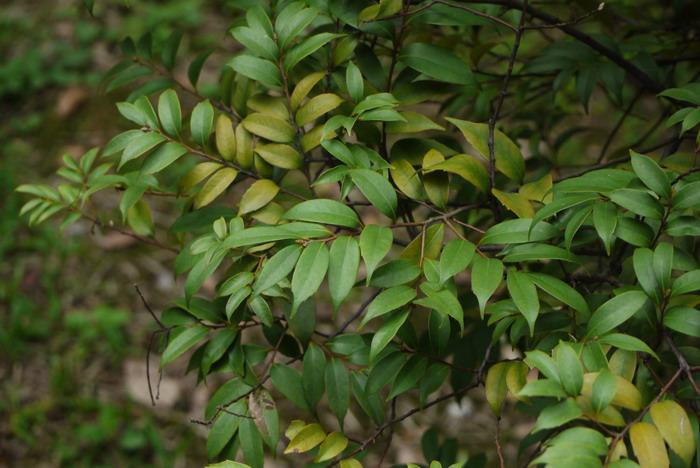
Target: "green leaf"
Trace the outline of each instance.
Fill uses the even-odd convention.
[[[351,208],[337,201],[328,199],[316,199],[303,202],[293,207],[284,214],[281,219],[293,219],[354,228],[359,227],[360,221],[355,211]]]
[[[567,395],[564,392],[560,382],[552,379],[541,379],[529,382],[519,391],[518,396],[522,398],[525,397],[550,397],[563,398]]]
[[[670,463],[663,439],[656,427],[650,423],[644,422],[638,422],[631,425],[629,431],[630,439],[634,452],[641,467],[652,467],[656,468],[669,467]]]
[[[527,274],[512,271],[507,274],[507,288],[514,302],[528,323],[531,336],[534,332],[535,322],[539,313],[540,303],[534,283]]]
[[[589,315],[589,307],[582,295],[577,291],[566,283],[550,275],[539,273],[528,273],[528,275],[535,285],[553,297],[576,310],[585,314],[586,316]]]
[[[293,303],[291,315],[294,316],[299,306],[317,291],[326,274],[329,263],[329,252],[324,242],[311,242],[304,249],[298,261],[292,278],[291,287],[293,295]]]
[[[616,228],[618,216],[618,211],[614,204],[609,202],[595,204],[593,211],[593,221],[596,229],[605,246],[607,254],[610,255],[612,245],[614,238],[614,233]]]
[[[338,310],[341,304],[355,284],[360,262],[360,250],[358,242],[354,237],[342,236],[336,239],[331,246],[330,253],[328,277],[328,283],[330,292],[334,307],[334,311]]]
[[[671,185],[664,172],[654,160],[645,156],[630,150],[631,160],[633,168],[635,172],[645,185],[659,195],[666,199],[670,199],[672,194]]]
[[[262,144],[260,143],[255,146],[255,153],[268,163],[274,166],[285,169],[302,169],[304,163],[303,158],[296,149],[286,144],[272,143]]]
[[[532,223],[530,219],[513,219],[504,221],[495,225],[488,229],[479,243],[481,245],[506,244],[513,244],[543,241],[553,238],[559,235],[559,229],[545,222],[539,222],[531,231],[530,227]]]
[[[302,384],[306,400],[309,406],[314,412],[325,391],[325,382],[326,360],[325,355],[321,348],[314,343],[310,343],[303,358],[302,378]]]
[[[330,363],[326,366],[325,379],[329,407],[338,420],[341,428],[343,429],[345,416],[349,407],[350,399],[350,376],[348,370],[341,360],[332,357]]]
[[[594,382],[592,388],[592,393],[591,395],[593,408],[596,413],[601,413],[612,401],[617,391],[617,377],[608,369],[602,369],[599,373]]]
[[[276,363],[272,367],[270,371],[271,380],[275,387],[287,398],[300,408],[306,411],[310,411],[306,400],[301,377],[297,371],[288,366]],[[318,443],[322,442],[319,439]]]
[[[633,266],[635,274],[640,285],[647,295],[654,300],[655,304],[659,304],[662,296],[654,269],[653,260],[653,253],[650,249],[644,248],[637,248],[633,254]]]
[[[598,204],[591,204],[580,209],[571,217],[567,224],[565,232],[565,244],[567,250],[571,250],[571,246],[574,237],[580,228],[590,216],[591,213]]]
[[[421,271],[420,267],[413,261],[405,259],[396,259],[384,264],[375,271],[369,285],[375,287],[387,288],[408,283],[412,281],[420,275]]]
[[[668,222],[665,227],[665,233],[673,237],[684,236],[700,236],[700,219],[689,216],[680,216]]]
[[[187,152],[186,148],[179,143],[173,142],[167,142],[149,155],[145,160],[141,168],[141,175],[147,175],[152,174],[160,171],[164,169],[174,162]]]
[[[275,22],[275,29],[282,49],[286,48],[290,41],[294,39],[305,28],[315,19],[319,12],[314,8],[304,8],[303,2],[294,2],[289,4],[279,13]]]
[[[599,307],[592,315],[587,327],[586,337],[590,338],[603,335],[626,321],[640,309],[647,300],[647,295],[640,291],[627,291],[609,300]]]
[[[389,122],[386,127],[386,131],[390,134],[413,133],[421,132],[431,130],[444,130],[444,127],[436,123],[424,115],[413,111],[400,111],[399,113],[406,121],[401,121]]]
[[[423,356],[415,355],[405,362],[392,384],[392,389],[385,401],[389,401],[395,397],[411,389],[416,387],[421,377],[425,374],[428,362]]]
[[[299,244],[286,247],[273,256],[263,267],[258,275],[254,288],[255,294],[259,294],[277,284],[289,274],[297,263],[297,262],[303,250]]]
[[[651,405],[650,414],[654,424],[658,429],[663,438],[674,452],[678,454],[684,461],[687,467],[689,466],[695,454],[696,449],[694,436],[690,421],[686,412],[679,404],[671,400],[667,400]]]
[[[159,98],[158,107],[158,111],[161,123],[166,133],[175,138],[178,138],[181,132],[182,126],[182,120],[180,104],[177,94],[174,90],[170,89],[162,93]]]
[[[559,247],[547,244],[532,243],[528,244],[517,245],[507,250],[506,255],[502,261],[508,263],[513,263],[525,261],[540,261],[548,259],[551,260],[560,260],[575,263],[581,263],[580,259],[575,255],[568,251]]]
[[[391,314],[373,336],[371,342],[369,358],[370,362],[374,362],[379,353],[385,348],[388,343],[392,341],[399,329],[407,319],[409,314],[409,309],[407,308],[395,312]]]
[[[389,251],[393,242],[393,234],[390,228],[373,224],[369,224],[362,230],[359,243],[362,257],[364,261],[366,269],[366,284],[369,284],[376,267]]]
[[[441,253],[439,265],[440,277],[440,284],[444,284],[449,279],[467,268],[473,257],[476,249],[475,245],[470,242],[459,239],[454,239],[447,244]]]
[[[168,344],[162,355],[161,360],[160,369],[181,355],[205,337],[209,331],[209,327],[202,325],[196,325],[191,327],[185,327],[185,329],[173,339]]]
[[[310,450],[323,442],[326,437],[326,433],[320,425],[315,423],[306,426],[296,433],[284,451],[285,454],[294,453],[303,453]]]
[[[511,363],[507,362],[501,362],[495,364],[489,368],[485,382],[485,393],[488,404],[498,419],[501,413],[501,407],[508,393],[507,378],[507,373]]]
[[[673,245],[666,242],[660,242],[655,249],[653,256],[653,269],[659,284],[663,292],[670,290],[671,284],[671,276],[673,264],[674,250]]]
[[[247,48],[259,54],[264,58],[273,61],[277,61],[279,54],[279,50],[274,40],[268,36],[265,30],[259,28],[243,27],[239,27],[231,30],[230,32],[236,40]]]
[[[510,179],[519,182],[523,179],[525,172],[525,166],[523,157],[517,145],[509,138],[496,128],[494,134],[494,150],[496,162],[496,168]],[[477,123],[451,118],[445,119],[458,127],[464,135],[469,143],[488,161],[489,157],[488,141],[489,131],[488,125],[484,123]]]
[[[606,344],[611,345],[623,350],[644,352],[654,357],[658,360],[659,359],[655,352],[643,341],[638,338],[629,335],[614,333],[601,337],[598,341],[602,344]]]
[[[638,247],[648,247],[656,236],[650,226],[645,222],[635,219],[621,216],[619,217],[615,235],[624,241]]]
[[[285,54],[284,61],[284,67],[287,71],[292,69],[295,65],[308,56],[312,54],[332,40],[342,37],[344,36],[341,34],[337,34],[325,32],[317,34],[305,39],[295,46]]]
[[[700,182],[693,182],[683,186],[674,196],[672,202],[672,206],[674,210],[682,210],[700,205]]]
[[[700,310],[682,306],[677,306],[669,309],[664,315],[664,319],[663,320],[664,326],[680,333],[691,336],[700,337]]]
[[[270,180],[263,179],[255,182],[250,186],[241,199],[240,206],[240,210],[239,214],[241,215],[255,211],[263,207],[273,200],[279,191],[279,186]]]
[[[380,293],[372,302],[369,306],[367,313],[360,324],[358,330],[362,328],[368,321],[404,306],[415,298],[417,294],[416,290],[407,286],[395,286]]]
[[[388,180],[376,172],[366,169],[352,169],[348,173],[354,182],[360,190],[374,206],[388,217],[392,219],[396,218],[397,214],[397,196]]]
[[[274,142],[285,143],[289,143],[293,142],[295,138],[295,134],[294,130],[290,124],[281,118],[271,115],[259,113],[254,113],[247,116],[242,122],[243,127],[251,133]]]
[[[331,235],[329,231],[320,225],[301,222],[294,222],[279,226],[255,226],[232,234],[222,242],[222,248],[228,249],[232,249],[283,240],[296,239],[308,239],[325,237]]]
[[[197,105],[192,112],[190,123],[191,130],[193,138],[200,146],[204,147],[207,143],[212,130],[214,112],[213,107],[208,99]]]
[[[484,193],[488,193],[490,189],[490,185],[488,173],[483,164],[474,157],[464,154],[458,154],[442,162],[435,164],[430,167],[431,170],[440,170],[453,173],[458,175],[473,185],[478,189]]]
[[[466,85],[475,87],[476,83],[471,70],[468,65],[453,53],[436,45],[427,43],[412,43],[402,49],[399,59],[410,67],[420,72],[444,82]]]
[[[671,297],[673,297],[689,293],[695,291],[700,290],[700,270],[693,270],[685,273],[673,281]]]
[[[660,202],[647,192],[645,191],[629,189],[620,189],[609,193],[610,199],[616,204],[638,215],[655,219],[662,219],[664,210]]]
[[[197,90],[197,83],[203,66],[208,57],[213,53],[215,49],[211,48],[206,50],[202,52],[193,60],[188,68],[188,78],[193,87]]]
[[[207,438],[207,454],[209,458],[216,458],[230,441],[233,437],[238,429],[242,418],[236,415],[225,412],[221,412],[213,424],[212,429]],[[226,408],[228,411],[238,414],[244,414],[246,407],[245,401],[240,401]],[[232,465],[231,468],[233,468],[237,465]],[[240,466],[245,465],[236,464]]]
[[[249,55],[240,55],[230,60],[226,65],[238,73],[249,78],[254,81],[273,86],[280,86],[282,81],[280,72],[277,66],[271,62],[267,60]]]
[[[346,87],[351,98],[355,103],[359,103],[362,100],[364,92],[364,83],[362,75],[359,69],[354,62],[349,62],[346,71]]]
[[[225,167],[219,170],[207,180],[203,187],[194,198],[194,203],[195,209],[199,209],[209,204],[228,188],[238,175],[238,171],[229,167]]]
[[[562,402],[554,405],[547,406],[540,414],[535,427],[532,432],[537,432],[545,429],[549,429],[561,426],[572,420],[576,419],[582,416],[581,410],[578,404],[572,399],[567,399]]]
[[[413,303],[434,309],[442,315],[446,314],[455,319],[460,326],[460,330],[464,330],[464,313],[460,303],[456,296],[447,289],[438,291],[433,288],[427,283],[422,283],[421,288],[426,297],[415,301]]]
[[[563,386],[568,395],[575,397],[580,393],[583,386],[583,368],[580,362],[578,354],[570,344],[562,341],[555,349],[555,354],[558,371]]]
[[[119,170],[127,162],[139,157],[155,147],[165,141],[164,137],[158,133],[154,132],[147,132],[145,133],[139,132],[139,136],[129,142],[124,149],[118,166]]]
[[[270,306],[266,300],[261,296],[252,296],[248,301],[248,306],[254,313],[258,318],[261,323],[270,328],[274,323],[272,313]]]
[[[478,299],[482,319],[483,318],[486,304],[501,283],[503,275],[503,265],[501,261],[497,259],[485,258],[477,255],[474,260],[471,275],[472,291]]]

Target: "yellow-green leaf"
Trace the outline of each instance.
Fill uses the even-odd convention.
[[[240,203],[240,214],[243,214],[258,210],[272,201],[279,191],[279,188],[276,183],[270,180],[265,179],[257,181],[250,186],[243,196]]]
[[[270,143],[268,144],[258,144],[255,149],[255,152],[262,158],[271,165],[285,169],[300,169],[303,165],[303,158],[295,149],[288,145],[279,143]]]
[[[438,169],[456,174],[473,184],[476,188],[485,193],[489,191],[490,185],[488,173],[484,165],[475,158],[464,154],[458,154],[445,161],[430,167],[435,170]]]
[[[681,406],[672,400],[666,400],[653,405],[650,409],[650,415],[655,425],[672,450],[678,454],[684,461],[687,467],[689,466],[695,454],[695,442],[691,425],[687,414]]]
[[[632,446],[641,468],[666,468],[670,466],[670,463],[662,437],[656,427],[649,423],[644,422],[640,422],[632,425],[629,430]]]
[[[519,182],[523,179],[525,172],[525,166],[524,159],[517,145],[498,129],[494,129],[494,154],[496,161],[496,169],[512,180]],[[489,157],[488,139],[489,133],[489,126],[485,123],[476,123],[447,117],[446,120],[456,125],[464,135],[469,143],[488,161]]]
[[[295,137],[294,129],[289,123],[278,117],[271,115],[259,113],[254,113],[249,115],[242,121],[242,125],[251,133],[271,141],[283,143],[293,142]]]
[[[270,202],[262,208],[258,210],[251,212],[250,215],[253,218],[261,222],[272,225],[277,223],[285,212],[286,210],[280,205],[274,202]]]
[[[147,204],[142,200],[138,200],[135,204],[130,207],[127,212],[126,219],[129,226],[135,233],[144,236],[151,236],[153,233],[153,226],[154,226],[152,214]]]
[[[184,176],[180,180],[180,187],[182,192],[185,193],[214,172],[224,167],[223,165],[215,162],[203,162],[195,166]]]
[[[535,212],[530,202],[527,197],[519,193],[512,193],[504,192],[494,188],[492,192],[497,199],[507,208],[514,213],[520,218],[525,218],[530,219],[535,216]]]
[[[398,258],[411,260],[417,263],[420,263],[421,251],[423,254],[423,259],[436,260],[442,248],[442,244],[444,239],[444,223],[436,223],[427,228],[425,232],[425,242],[422,241],[422,233],[418,236],[404,249]]]
[[[217,148],[222,157],[226,160],[231,161],[235,160],[236,150],[236,140],[232,122],[228,116],[221,114],[218,118],[216,124],[216,131],[215,135]]]
[[[309,75],[300,80],[294,89],[290,98],[291,109],[296,110],[304,99],[318,82],[326,76],[326,72],[317,72]]]
[[[638,389],[629,381],[621,377],[616,375],[616,392],[612,399],[611,404],[636,411],[642,408],[642,396]],[[598,372],[584,374],[584,383],[580,393],[588,396],[592,395],[593,384],[598,376]]]
[[[332,93],[324,93],[312,98],[303,105],[296,113],[296,122],[299,127],[303,126],[315,120],[330,111],[338,107],[344,100],[337,95]]]
[[[198,209],[207,205],[220,195],[233,182],[239,172],[233,168],[225,167],[217,172],[209,178],[200,191],[194,198],[194,205],[196,209]]]
[[[317,456],[314,463],[318,463],[332,459],[343,451],[348,446],[348,440],[341,432],[331,432],[326,438],[321,445]]]
[[[508,390],[513,396],[519,400],[527,403],[530,400],[525,396],[520,396],[519,393],[527,382],[527,377],[529,370],[529,366],[524,362],[515,360],[507,370],[506,375],[506,382]]]
[[[423,187],[430,201],[440,209],[445,210],[449,197],[449,177],[446,173],[438,172],[433,172],[423,175]]]
[[[317,423],[313,423],[305,426],[293,437],[284,452],[285,454],[294,453],[302,453],[310,450],[321,443],[326,438],[326,434],[321,426]]]
[[[392,162],[392,168],[390,171],[392,178],[397,187],[406,195],[411,198],[421,200],[423,197],[423,192],[420,179],[414,167],[405,159],[399,159]]]
[[[318,125],[309,131],[305,133],[302,139],[302,149],[304,152],[308,152],[313,149],[320,145],[323,137],[324,125]],[[331,132],[325,137],[330,139],[335,138],[338,134],[335,132]]]
[[[235,160],[239,166],[245,169],[249,169],[253,163],[253,142],[252,135],[245,129],[243,125],[239,124],[236,128],[235,132],[236,144],[236,153]]]
[[[551,174],[547,174],[536,181],[521,186],[518,191],[519,193],[529,200],[540,202],[546,204],[552,201],[553,197],[553,193],[548,193],[553,185],[552,176]]]
[[[302,429],[306,427],[306,422],[299,420],[293,420],[290,424],[286,431],[284,435],[291,441]]]
[[[264,94],[257,94],[248,99],[247,104],[248,108],[256,112],[259,112],[264,114],[273,115],[287,121],[289,120],[289,112],[282,97],[271,96]]]
[[[387,122],[386,129],[387,133],[391,134],[408,133],[415,133],[430,130],[444,130],[444,127],[434,122],[423,114],[411,111],[400,111],[399,113],[406,121],[397,121]]]
[[[485,390],[486,398],[491,408],[496,416],[500,418],[501,407],[508,393],[507,376],[508,370],[510,366],[510,362],[501,362],[492,366],[488,371],[485,383]]]
[[[353,458],[342,460],[340,462],[340,468],[363,468],[363,465],[357,460]]]

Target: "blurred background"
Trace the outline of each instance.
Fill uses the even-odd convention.
[[[154,324],[132,286],[137,283],[156,311],[179,294],[169,266],[174,254],[143,245],[118,233],[101,233],[82,221],[60,234],[55,224],[47,223],[30,230],[18,215],[24,199],[12,190],[21,183],[56,183],[55,174],[64,153],[77,158],[91,147],[101,146],[126,127],[113,104],[126,98],[129,87],[107,92],[101,76],[122,58],[117,42],[127,36],[138,37],[150,30],[157,37],[167,37],[175,28],[186,32],[180,52],[184,64],[205,47],[222,44],[233,11],[224,2],[197,0],[142,1],[97,0],[92,18],[82,0],[2,0],[0,8],[0,466],[93,466],[202,466],[206,463],[205,429],[189,423],[189,417],[200,417],[210,391],[203,385],[193,392],[196,382],[175,364],[165,374],[157,407],[151,406],[145,379],[145,352]]]

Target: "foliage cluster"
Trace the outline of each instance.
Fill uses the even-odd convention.
[[[117,108],[135,126],[78,159],[67,156],[58,174],[68,182],[56,186],[24,185],[17,190],[33,195],[22,210],[34,225],[62,212],[64,228],[82,218],[176,253],[172,271],[184,277],[184,294],[155,318],[163,345],[161,368],[191,350],[188,368],[202,381],[215,372],[230,378],[212,397],[200,423],[212,428],[206,445],[211,460],[234,460],[239,452],[250,466],[263,467],[265,446],[274,455],[284,433],[286,455],[320,466],[358,467],[367,456],[384,461],[395,425],[423,410],[482,389],[496,420],[495,444],[487,456],[452,450],[429,431],[422,444],[427,462],[507,465],[499,438],[502,411],[522,411],[537,419],[531,433],[522,440],[518,463],[538,466],[643,467],[688,466],[697,458],[700,434],[697,417],[700,322],[700,268],[695,238],[700,235],[697,125],[700,121],[696,26],[688,22],[698,6],[649,2],[645,11],[635,2],[620,1],[609,7],[556,1],[544,8],[527,1],[446,2],[281,0],[248,2],[229,30],[239,47],[223,64],[216,86],[200,92],[200,74],[212,51],[207,49],[185,67],[186,84],[176,62],[181,33],[155,43],[150,35],[121,42],[126,58],[106,74],[112,88],[144,80]],[[176,221],[154,219],[148,201],[151,196],[185,200]],[[89,212],[94,194],[109,188],[123,191],[116,215]],[[306,416],[283,426],[275,400],[292,401]],[[369,429],[360,435],[345,429],[349,410]],[[210,278],[217,283],[215,298],[198,293]],[[412,410],[397,412],[397,401],[414,403]],[[183,104],[185,94],[199,98],[191,109]]]

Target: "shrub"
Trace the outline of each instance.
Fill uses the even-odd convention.
[[[187,68],[188,83],[180,82],[176,56],[181,33],[154,45],[150,36],[121,44],[127,58],[107,74],[114,87],[146,79],[117,110],[136,126],[76,160],[67,155],[58,174],[68,180],[59,186],[25,185],[17,189],[33,196],[23,209],[32,225],[63,212],[63,228],[81,219],[175,252],[173,273],[185,276],[184,295],[156,317],[164,346],[161,368],[191,350],[188,368],[202,381],[217,372],[229,379],[212,397],[200,423],[211,427],[207,447],[211,460],[233,460],[239,451],[250,466],[263,466],[264,446],[275,454],[283,433],[292,460],[355,468],[368,453],[382,464],[397,424],[430,407],[482,391],[495,416],[495,442],[486,457],[438,444],[434,430],[423,437],[425,459],[445,463],[516,465],[500,446],[501,415],[522,411],[536,420],[530,434],[520,441],[519,464],[543,466],[688,466],[696,458],[700,315],[697,309],[700,277],[695,236],[700,235],[700,183],[696,165],[700,96],[691,19],[698,6],[650,2],[648,14],[633,1],[584,10],[561,1],[541,8],[512,0],[483,2],[312,1],[246,1],[230,32],[242,49],[227,56],[216,85],[200,87],[200,73],[212,50],[203,51]],[[107,213],[88,212],[91,199],[106,188],[122,190],[119,211],[124,228]],[[152,215],[148,202],[159,195],[174,201],[181,215],[172,223]],[[285,421],[276,409],[283,399],[299,408],[304,419]],[[344,431],[349,410],[367,430],[361,434]],[[218,284],[214,296],[198,293],[210,277]],[[198,99],[193,108],[180,102],[185,95]]]

